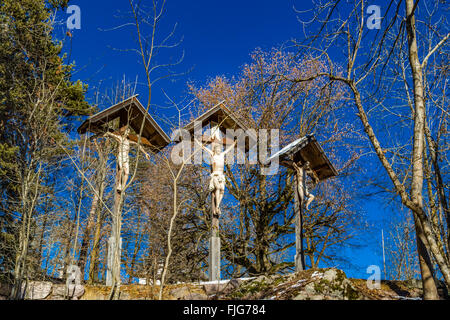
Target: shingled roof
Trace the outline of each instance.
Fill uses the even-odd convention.
[[[90,117],[84,121],[78,129],[78,133],[83,134],[87,132],[102,133],[113,130],[107,126],[109,123],[119,118],[121,125],[127,124],[139,135],[143,121],[145,120],[141,138],[142,145],[149,147],[155,154],[170,143],[170,139],[167,135],[141,104],[135,95],[108,108]],[[137,137],[133,135],[129,135],[129,140],[137,141]]]
[[[313,135],[307,135],[294,141],[284,147],[268,159],[271,160],[278,156],[281,159],[280,164],[291,168],[291,166],[288,161],[300,162],[303,163],[307,161],[310,163],[310,167],[318,176],[319,180],[323,180],[337,175],[337,171],[331,163],[322,148]]]
[[[221,128],[228,129],[235,129],[240,128],[246,131],[247,127],[233,114],[233,112],[225,106],[224,101],[222,101],[192,121],[187,125],[184,128],[192,134],[194,130],[194,126],[196,122],[200,122],[204,125],[208,123],[213,122],[217,123]]]
[[[241,129],[244,131],[244,135],[248,137],[245,141],[245,147],[247,152],[250,145],[250,140],[257,142],[257,138],[252,133],[247,131],[248,128],[225,104],[223,100],[196,118],[183,128],[189,132],[193,137],[194,133],[195,124],[201,123],[202,127],[212,123],[216,123],[225,134],[227,129],[235,129],[233,130]],[[223,144],[229,144],[233,142],[227,140],[229,138],[224,137]]]

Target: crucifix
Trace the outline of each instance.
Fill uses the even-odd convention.
[[[124,192],[128,181],[130,170],[129,156],[131,144],[136,145],[146,158],[148,160],[150,160],[150,156],[139,143],[131,140],[130,137],[131,131],[128,122],[117,131],[119,132],[107,132],[102,136],[112,138],[118,143],[116,161],[117,165],[116,170],[113,216],[111,229],[112,227],[111,235],[108,241],[107,269],[106,280],[106,285],[111,286],[114,282],[118,283],[120,280],[120,266],[121,262],[120,259],[122,247],[122,240],[120,236],[121,230],[121,210],[123,199],[122,193]],[[120,240],[116,244],[116,239]],[[116,279],[112,280],[114,276]]]
[[[89,131],[96,134],[94,137],[100,136],[113,138],[118,144],[116,160],[116,177],[114,189],[114,205],[112,213],[112,218],[111,235],[108,241],[108,247],[106,281],[106,285],[110,286],[115,285],[120,285],[121,245],[121,209],[124,195],[130,172],[129,155],[130,149],[130,145],[136,145],[146,158],[150,160],[150,156],[143,147],[147,147],[152,153],[156,153],[170,143],[170,139],[142,105],[135,95],[102,111],[88,118],[78,129],[79,134],[83,134]],[[118,127],[116,120],[118,120]]]
[[[296,253],[294,258],[296,271],[301,271],[306,269],[303,244],[304,237],[303,234],[303,214],[304,206],[308,211],[310,203],[316,198],[309,191],[306,182],[306,177],[310,176],[315,186],[320,181],[337,175],[337,172],[316,140],[313,135],[307,135],[290,143],[268,159],[271,160],[276,157],[280,158],[280,164],[294,170],[294,201],[295,223],[295,231]]]
[[[221,262],[219,224],[221,212],[220,205],[224,196],[226,181],[224,173],[225,159],[225,155],[235,147],[237,140],[232,141],[223,137],[222,132],[226,129],[241,129],[244,131],[247,129],[233,114],[225,105],[221,102],[198,117],[184,128],[189,131],[191,135],[195,132],[194,129],[199,123],[203,127],[209,124],[210,128],[210,136],[202,137],[202,141],[197,140],[194,133],[194,142],[209,154],[211,161],[211,171],[208,189],[211,195],[211,231],[209,243],[209,256],[208,260],[209,268],[208,276],[210,281],[220,280],[220,268]],[[203,145],[201,142],[210,143],[210,149]],[[222,149],[225,144],[226,150]],[[244,148],[248,149],[247,144]],[[255,141],[257,139],[252,137]]]
[[[129,174],[129,160],[130,144],[136,145],[142,153],[143,153],[147,160],[150,160],[150,156],[141,145],[136,142],[132,141],[129,136],[130,132],[128,125],[126,125],[119,130],[119,134],[110,132],[106,132],[104,135],[112,138],[118,142],[117,162],[116,183],[116,189],[121,193],[124,189],[128,180]]]
[[[296,269],[296,271],[306,270],[303,245],[303,205],[308,210],[311,203],[315,197],[308,190],[306,182],[306,175],[309,175],[313,180],[316,185],[319,180],[315,172],[310,169],[310,166],[308,160],[304,163],[297,163],[291,160],[291,164],[295,171],[294,182],[295,189],[294,194],[295,225],[296,243],[296,253],[294,258]]]
[[[207,148],[196,139],[194,138],[196,142],[200,145],[202,149],[209,153],[211,160],[211,167],[212,171],[210,177],[208,191],[211,192],[212,200],[212,211],[213,217],[217,216],[218,217],[221,213],[220,208],[220,204],[223,198],[224,193],[225,189],[225,177],[224,173],[225,159],[225,155],[233,149],[237,142],[236,140],[224,151],[222,151],[222,138],[219,129],[215,127],[212,134],[208,140],[212,141],[211,142],[211,150]]]
[[[212,281],[220,279],[220,246],[219,223],[220,213],[221,215],[220,205],[224,195],[226,181],[224,173],[225,159],[225,155],[233,149],[237,142],[236,140],[224,151],[222,151],[222,136],[219,128],[217,125],[213,125],[211,129],[211,135],[206,140],[211,143],[211,150],[206,147],[195,138],[194,139],[197,144],[210,155],[211,163],[211,171],[208,189],[211,195],[211,232],[210,241],[209,264],[209,279]]]
[[[312,170],[311,170],[309,162],[307,161],[303,164],[298,164],[292,161],[292,165],[295,170],[296,174],[296,190],[300,203],[303,204],[306,196],[307,200],[305,204],[306,209],[308,210],[311,203],[315,198],[308,190],[306,182],[306,177],[305,173],[312,178],[315,186],[319,181],[319,179],[316,173]]]

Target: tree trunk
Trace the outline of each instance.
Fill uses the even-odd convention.
[[[82,273],[82,279],[84,279],[84,273],[87,260],[88,250],[90,241],[91,231],[94,225],[95,214],[97,211],[99,200],[98,194],[94,194],[92,201],[88,219],[84,232],[80,248],[79,259],[79,266]]]
[[[413,143],[412,166],[411,200],[415,206],[421,210],[423,209],[423,181],[424,177],[423,162],[425,118],[425,109],[423,87],[423,78],[421,66],[418,56],[418,51],[415,27],[415,23],[414,12],[415,8],[413,0],[405,0],[406,14],[406,25],[408,45],[409,60],[413,77],[414,101],[415,112],[414,113],[414,126]],[[420,219],[414,213],[414,218],[416,229],[417,246],[422,276],[424,299],[439,299],[435,282],[433,277],[431,260],[428,255],[426,238],[423,232]]]
[[[294,206],[295,214],[295,234],[296,244],[295,267],[295,271],[301,271],[305,270],[305,263],[303,243],[303,198],[302,194],[299,194],[299,184],[303,181],[304,177],[296,173],[295,180],[295,190],[294,194],[295,198]],[[304,175],[303,169],[301,169],[301,174]]]
[[[107,165],[105,157],[103,155],[101,150],[96,142],[95,142],[98,152],[100,161],[99,165],[98,190],[97,189],[98,195],[97,203],[95,206],[95,211],[93,211],[94,206],[91,206],[91,212],[96,213],[96,222],[93,241],[93,244],[90,256],[90,262],[88,276],[88,285],[98,281],[98,266],[99,246],[101,233],[101,229],[103,224],[102,214],[103,200],[103,196],[105,188],[105,183],[107,171]],[[94,205],[94,199],[93,202]]]
[[[112,293],[110,298],[117,300],[119,296],[120,290],[121,280],[120,276],[121,258],[121,243],[120,239],[121,235],[121,214],[123,194],[124,190],[120,191],[116,188],[114,199],[114,208],[113,215],[114,213],[112,228],[112,237],[114,237],[113,255],[112,262],[111,270],[112,280]],[[117,175],[118,179],[122,179],[123,170],[118,170]],[[116,183],[116,187],[118,186]]]
[[[432,300],[439,299],[433,271],[433,265],[427,249],[425,236],[421,226],[420,225],[417,218],[415,216],[414,220],[415,224],[416,237],[417,249],[422,280],[424,299],[427,300]]]
[[[91,252],[90,258],[89,273],[88,284],[93,284],[93,283],[98,281],[98,263],[100,238],[103,221],[102,217],[101,210],[97,210],[96,222],[96,226],[94,234],[93,245]]]

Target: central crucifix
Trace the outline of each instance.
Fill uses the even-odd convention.
[[[225,187],[225,182],[226,182],[224,173],[225,161],[225,155],[233,149],[237,142],[236,139],[224,152],[222,145],[222,138],[220,130],[218,126],[214,126],[211,130],[211,135],[208,140],[211,142],[211,149],[206,148],[201,142],[194,138],[197,144],[210,155],[211,161],[211,167],[212,171],[210,176],[210,180],[208,190],[211,194],[212,204],[212,211],[213,219],[219,217],[221,213],[220,208],[220,204],[223,198]]]
[[[225,162],[225,155],[233,150],[238,140],[232,140],[224,135],[225,130],[230,129],[236,130],[241,128],[243,134],[248,128],[221,102],[204,113],[184,127],[194,138],[195,143],[209,154],[211,166],[211,171],[208,189],[211,195],[211,230],[209,244],[209,267],[208,274],[210,282],[220,280],[220,267],[221,263],[220,246],[220,231],[219,224],[221,212],[220,206],[225,192],[226,180],[224,172]],[[209,135],[203,135],[200,142],[195,136],[195,130],[199,124],[202,129],[209,126]],[[247,152],[249,143],[245,142],[245,149]],[[223,151],[223,145],[227,147]],[[209,144],[210,148],[205,147]]]

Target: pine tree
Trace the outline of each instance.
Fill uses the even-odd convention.
[[[18,298],[23,281],[29,268],[29,251],[34,217],[44,188],[43,183],[45,176],[51,174],[50,168],[59,162],[63,154],[59,146],[69,144],[69,133],[72,128],[70,124],[79,116],[90,114],[91,108],[84,98],[87,87],[79,81],[73,82],[70,77],[74,65],[66,65],[62,53],[62,43],[55,40],[53,35],[52,16],[56,9],[63,9],[67,6],[68,0],[3,0],[0,4],[0,181],[1,192],[0,223],[2,238],[10,240],[0,244],[0,258],[3,262],[4,269],[0,269],[1,275],[14,281],[13,298]]]

